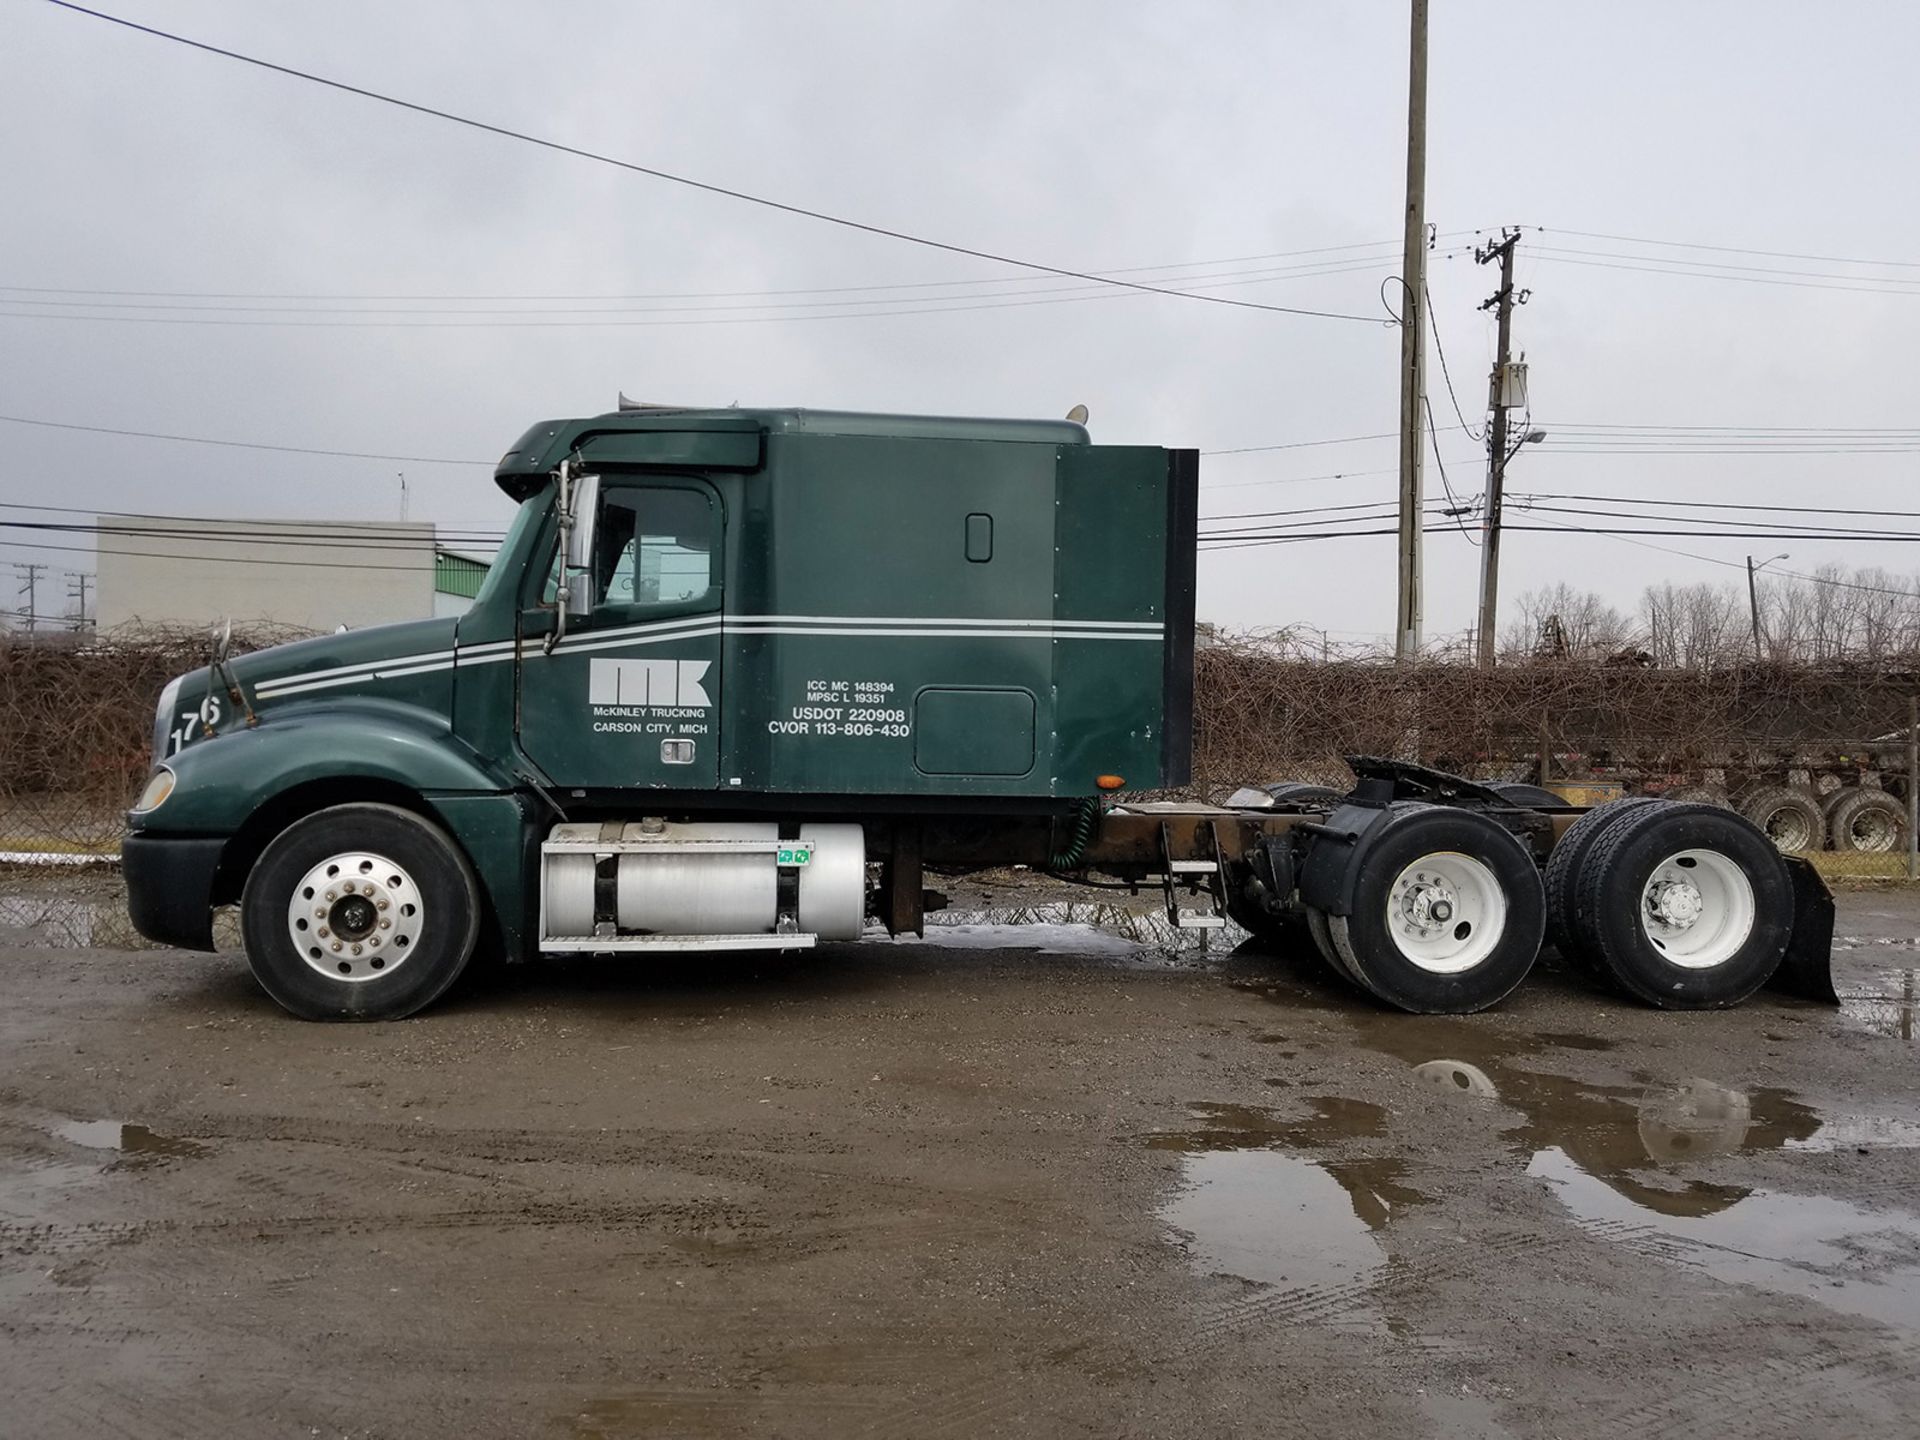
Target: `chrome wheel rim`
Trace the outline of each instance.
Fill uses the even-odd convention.
[[[372,852],[344,852],[319,861],[293,888],[287,907],[287,930],[297,952],[311,969],[331,981],[362,984],[394,974],[418,948],[425,917],[421,894],[409,873],[390,859]]]
[[[1684,969],[1705,970],[1730,961],[1746,943],[1755,925],[1756,903],[1751,881],[1731,858],[1716,850],[1690,849],[1673,854],[1656,866],[1643,888],[1640,907],[1641,925],[1651,944],[1669,962]]]

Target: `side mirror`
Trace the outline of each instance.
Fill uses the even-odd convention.
[[[574,618],[586,618],[591,614],[593,597],[592,569],[601,477],[595,474],[576,476],[571,487],[570,501],[572,521],[567,531],[566,554],[564,560],[565,576],[566,612]]]
[[[216,666],[223,665],[230,655],[232,638],[232,618],[228,616],[210,627],[209,634],[211,649],[211,663]]]

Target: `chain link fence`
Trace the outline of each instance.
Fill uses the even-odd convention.
[[[1920,674],[1867,665],[1827,667],[1751,665],[1714,670],[1657,670],[1633,664],[1528,660],[1486,671],[1456,663],[1396,664],[1384,659],[1314,660],[1284,638],[1215,635],[1197,651],[1193,797],[1218,801],[1239,785],[1295,780],[1345,789],[1353,780],[1341,757],[1362,753],[1415,761],[1483,780],[1559,787],[1578,803],[1597,803],[1614,795],[1657,794],[1724,805],[1749,815],[1785,848],[1806,852],[1829,877],[1856,881],[1907,880],[1913,867],[1911,757]]]
[[[150,769],[154,711],[162,687],[174,676],[207,663],[210,639],[199,629],[140,627],[93,635],[0,636],[0,856],[17,863],[77,862],[117,852],[124,810],[136,799]],[[304,633],[283,628],[257,627],[234,633],[234,654],[279,643]]]

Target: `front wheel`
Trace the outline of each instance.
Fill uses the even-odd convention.
[[[284,1008],[303,1019],[379,1020],[405,1017],[433,1002],[453,984],[473,954],[479,930],[479,892],[471,867],[445,831],[409,811],[385,804],[352,804],[325,809],[294,823],[267,847],[250,872],[241,900],[242,931],[250,967],[264,990]]]
[[[1327,917],[1328,936],[1345,970],[1381,1001],[1401,1009],[1421,1013],[1470,1013],[1496,1004],[1522,981],[1539,954],[1545,925],[1545,901],[1538,867],[1520,840],[1479,813],[1418,804],[1399,804],[1383,835],[1360,858],[1350,915]]]

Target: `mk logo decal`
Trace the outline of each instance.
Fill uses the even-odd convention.
[[[595,706],[710,708],[711,700],[701,683],[713,662],[702,660],[644,659],[612,659],[590,659],[588,704]]]

